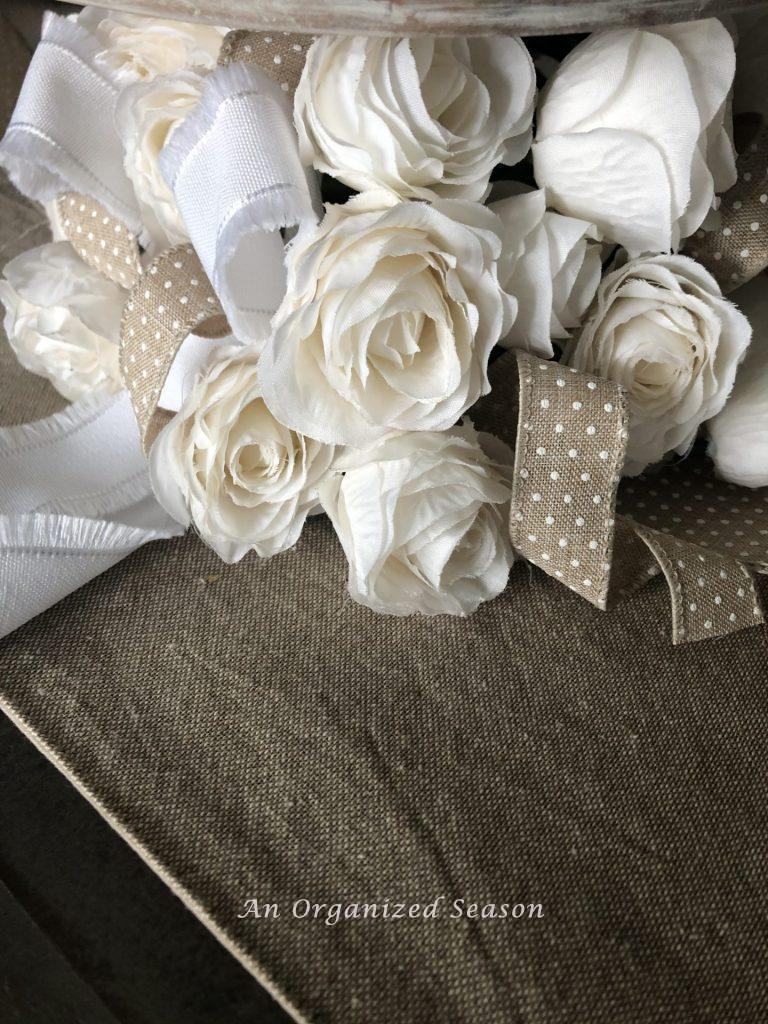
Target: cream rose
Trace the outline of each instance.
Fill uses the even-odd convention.
[[[490,435],[478,435],[469,425],[442,432],[423,432],[392,435],[370,449],[345,453],[337,464],[336,472],[320,486],[321,503],[332,521],[349,563],[348,590],[353,599],[378,612],[395,615],[424,614],[470,615],[482,601],[491,600],[505,589],[513,556],[508,527],[512,451]]]
[[[715,203],[715,194],[735,183],[734,151],[730,138],[730,113],[727,102],[736,70],[733,40],[719,20],[707,20],[645,30],[633,29],[598,32],[577,46],[565,59],[542,93],[533,153],[536,182],[546,189],[548,204],[559,211],[595,223],[607,239],[620,243],[633,255],[674,249],[700,226]]]
[[[256,371],[256,355],[250,350],[237,346],[219,352],[211,368],[201,373],[178,413],[159,435],[150,452],[150,473],[155,494],[168,513],[183,525],[193,524],[203,539],[227,562],[237,562],[251,549],[264,558],[286,550],[297,542],[308,514],[317,509],[317,487],[332,465],[334,449],[287,429],[272,416],[261,398]]]
[[[740,308],[752,325],[754,339],[738,372],[733,390],[721,412],[708,423],[709,445],[708,452],[714,461],[716,472],[728,481],[747,487],[768,487],[768,309],[766,305],[766,275],[758,275],[736,292]]]
[[[175,130],[199,103],[205,76],[193,70],[185,70],[172,75],[161,76],[148,83],[128,86],[119,96],[116,111],[116,125],[123,141],[125,170],[134,187],[147,235],[146,241],[155,253],[187,239],[188,235],[173,195],[160,170],[159,155]]]
[[[512,306],[499,287],[495,268],[500,249],[499,221],[486,207],[461,201],[399,202],[389,195],[368,193],[339,206],[329,206],[320,226],[302,228],[287,254],[288,287],[258,366],[264,398],[274,415],[293,429],[330,443],[365,446],[392,430],[439,430],[450,426],[489,388],[486,370],[491,348],[507,329]]]
[[[471,38],[324,36],[312,43],[295,97],[295,120],[303,159],[360,191],[384,187],[399,196],[432,199],[436,197],[482,200],[487,193],[490,173],[497,163],[517,164],[529,150],[535,95],[535,72],[529,54],[519,38],[499,35]]]
[[[79,14],[77,20],[95,36],[102,47],[96,58],[120,86],[146,81],[190,67],[197,67],[209,70],[215,68],[226,28],[202,24],[155,18],[89,7]]]
[[[627,389],[630,409],[630,427],[625,474],[635,475],[673,451],[683,455],[693,442],[699,425],[719,412],[731,390],[738,365],[752,337],[749,322],[735,306],[722,297],[716,281],[696,262],[684,256],[663,255],[633,260],[606,275],[598,289],[596,299],[581,332],[566,353],[567,362],[575,367],[616,381]]]
[[[121,313],[127,293],[84,263],[68,242],[52,242],[21,254],[6,265],[0,285],[0,298],[6,309],[4,325],[9,342],[22,365],[32,372],[47,378],[64,397],[75,400],[99,391],[115,392],[121,388],[118,352]]]
[[[490,207],[498,216],[502,224],[502,255],[499,262],[499,278],[501,285],[517,302],[517,313],[512,328],[500,342],[504,347],[525,349],[547,359],[553,355],[552,340],[562,341],[569,338],[573,329],[579,326],[586,310],[593,298],[601,276],[601,246],[595,241],[597,234],[595,226],[584,221],[546,210],[544,190],[525,190],[492,203]]]

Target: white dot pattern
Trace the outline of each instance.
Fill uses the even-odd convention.
[[[626,422],[626,402],[616,383],[580,374],[564,374],[561,366],[518,352],[517,358],[520,381],[520,419],[532,427],[518,436],[517,465],[512,503],[511,528],[514,547],[527,559],[554,574],[574,590],[602,609],[606,603],[614,522],[615,494],[624,452],[623,432]]]
[[[220,65],[242,62],[256,65],[277,82],[288,96],[292,97],[302,73],[307,50],[314,37],[284,32],[261,32],[250,30],[237,29],[230,32],[225,36],[218,60]]]
[[[750,561],[768,570],[768,490],[753,492],[713,480],[709,464],[705,471],[694,456],[654,477],[625,480],[617,499],[618,470],[626,437],[626,410],[621,388],[578,372],[563,386],[562,368],[521,353],[509,353],[491,367],[492,391],[472,410],[475,422],[504,436],[504,423],[519,423],[510,522],[511,537],[518,553],[601,608],[607,606],[609,577],[611,599],[629,595],[663,572],[669,586],[672,603],[672,638],[675,643],[708,639],[764,622],[744,551],[752,552]],[[718,551],[711,542],[719,530],[713,523],[715,513],[727,509],[726,531]],[[561,416],[565,428],[562,443],[552,434],[552,419]],[[574,408],[573,389],[582,389],[581,408]],[[586,435],[585,424],[595,426],[595,435]],[[738,528],[732,520],[739,512],[743,517]],[[558,392],[567,407],[558,406]]]
[[[763,622],[763,616],[748,566],[768,571],[768,488],[748,490],[713,477],[711,465],[703,455],[695,454],[685,460],[665,468],[661,475],[624,480],[617,498],[617,508],[635,521],[635,527],[662,567],[672,592],[673,612],[673,641],[681,642],[715,636]]]
[[[63,230],[76,251],[83,261],[117,284],[130,289],[141,274],[138,243],[134,235],[99,203],[85,195],[67,191],[56,198],[57,211]]]
[[[740,154],[737,161],[738,181],[723,197],[720,210],[721,216],[719,229],[709,231],[699,230],[686,244],[684,252],[703,264],[719,282],[724,292],[731,291],[763,271],[768,265],[768,211],[766,207],[768,176],[768,128],[763,128],[753,143]]]
[[[195,251],[191,245],[182,243],[157,257],[146,273],[134,286],[124,308],[121,326],[120,353],[121,371],[132,400],[144,447],[147,451],[168,416],[156,407],[162,387],[180,346],[190,332],[209,338],[221,337],[229,332],[229,326]]]
[[[748,489],[717,479],[713,474],[711,464],[703,454],[695,453],[682,461],[666,467],[660,475],[649,477],[641,476],[623,481],[617,497],[617,507],[620,512],[662,533],[681,537],[706,551],[714,551],[729,558],[745,562],[761,571],[768,571],[768,488]]]
[[[635,529],[660,565],[669,585],[672,602],[672,639],[675,644],[712,638],[746,627],[763,623],[764,619],[752,577],[748,569],[741,563],[713,551],[704,552],[697,546],[675,536],[635,524]]]

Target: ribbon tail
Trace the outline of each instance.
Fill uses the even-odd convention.
[[[0,636],[4,636],[106,570],[145,543],[174,536],[183,532],[154,499],[127,392],[79,403],[41,422],[0,430]]]
[[[722,636],[751,626],[763,624],[765,620],[752,575],[743,563],[715,552],[637,523],[632,523],[637,535],[646,545],[660,567],[669,585],[672,609],[672,641],[677,644]]]
[[[519,412],[510,523],[511,540],[517,552],[601,609],[606,608],[615,522],[616,493],[625,451],[627,413],[625,396],[617,384],[518,352]]]

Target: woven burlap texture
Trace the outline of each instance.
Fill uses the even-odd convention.
[[[120,356],[121,375],[129,391],[139,426],[142,443],[147,451],[169,417],[158,405],[163,385],[180,347],[190,332],[209,338],[223,337],[229,332],[229,326],[218,299],[192,246],[182,243],[158,256],[135,284],[126,302],[121,323]]]
[[[224,40],[219,54],[218,63],[224,65],[240,62],[256,65],[268,74],[279,83],[284,92],[292,96],[300,80],[306,57],[306,52],[314,37],[300,34],[277,31],[273,33],[239,29],[228,33]]]
[[[346,564],[327,520],[311,519],[295,552],[226,567],[194,537],[147,547],[0,644],[0,690],[9,706],[60,758],[197,913],[216,926],[250,969],[276,989],[306,1021],[328,1024],[643,1024],[717,1022],[752,1024],[768,1015],[762,899],[768,880],[764,850],[768,830],[763,775],[756,767],[768,758],[764,715],[768,651],[762,629],[671,649],[665,587],[653,582],[606,615],[532,567],[518,562],[504,595],[467,620],[381,618],[344,596]],[[335,926],[291,917],[292,902],[425,901],[440,895],[473,902],[542,902],[541,920],[344,921]],[[253,898],[280,905],[279,919],[238,918]]]
[[[132,287],[141,273],[140,255],[137,239],[121,221],[110,214],[102,205],[91,198],[79,193],[67,192],[59,195],[56,200],[57,212],[61,228],[81,258],[89,265],[116,283],[128,289]]]
[[[763,623],[763,615],[747,564],[762,570],[768,558],[767,492],[746,490],[708,480],[707,488],[727,490],[743,511],[738,530],[739,546],[720,547],[711,544],[717,510],[710,505],[704,519],[697,510],[698,532],[691,530],[678,515],[669,526],[658,520],[665,510],[689,509],[680,493],[697,493],[699,465],[690,459],[668,468],[661,480],[646,477],[624,483],[619,504],[623,515],[617,516],[617,489],[627,433],[627,406],[623,392],[616,384],[520,353],[510,353],[495,361],[490,370],[491,392],[472,411],[472,419],[483,428],[516,442],[510,530],[516,552],[603,610],[610,598],[627,597],[661,571],[669,582],[674,644],[701,640]]]
[[[609,582],[616,496],[627,436],[627,413],[624,392],[612,382],[587,375],[522,353],[517,359],[520,384],[520,417],[518,426],[510,528],[515,549],[600,608],[605,608]]]
[[[763,271],[768,265],[768,128],[763,127],[739,156],[736,163],[738,178],[736,183],[721,199],[719,227],[710,231],[699,230],[686,244],[683,251],[704,265],[719,282],[724,293],[731,292]]]

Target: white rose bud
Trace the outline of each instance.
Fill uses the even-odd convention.
[[[276,417],[298,431],[327,442],[364,447],[392,430],[438,430],[451,426],[489,387],[486,371],[490,350],[509,325],[510,304],[499,288],[495,269],[500,249],[498,218],[482,205],[458,201],[400,202],[383,193],[366,193],[340,206],[329,206],[321,225],[300,230],[287,255],[288,286],[258,367],[265,400]]]
[[[122,309],[127,293],[84,263],[68,242],[53,242],[21,254],[6,265],[0,285],[0,298],[6,309],[4,325],[9,342],[20,362],[25,368],[48,379],[65,398],[76,400],[100,391],[115,392],[121,388],[118,347]]]
[[[714,194],[735,184],[736,174],[727,101],[734,77],[735,57],[732,37],[717,19],[707,20],[645,30],[633,29],[598,32],[579,44],[564,60],[542,94],[533,153],[536,182],[546,188],[548,203],[559,211],[595,223],[606,238],[622,244],[631,255],[676,249],[682,240],[697,231],[716,202]]]
[[[80,13],[77,20],[95,36],[102,47],[96,58],[120,86],[148,81],[159,75],[169,74],[190,67],[212,70],[216,65],[218,54],[227,29],[222,27],[142,16],[90,7]]]
[[[630,411],[630,430],[624,474],[634,476],[672,451],[684,455],[694,441],[699,425],[721,411],[733,384],[737,368],[752,337],[749,322],[733,304],[723,298],[714,278],[696,262],[684,256],[662,255],[630,261],[606,275],[598,289],[596,298],[581,332],[566,352],[566,362],[577,368],[615,381],[627,389]]]
[[[477,435],[470,425],[446,431],[392,435],[368,450],[345,453],[336,467],[339,471],[320,485],[321,502],[333,523],[349,562],[348,590],[353,599],[378,612],[395,615],[424,614],[470,615],[481,602],[494,598],[505,588],[513,558],[508,523],[513,453],[491,435]]]
[[[295,120],[303,159],[358,190],[385,188],[402,197],[430,199],[437,197],[482,200],[487,193],[490,174],[496,163],[517,164],[530,149],[536,82],[532,61],[522,41],[515,37],[498,35],[470,38],[322,36],[311,45],[295,99]]]
[[[150,475],[157,498],[171,516],[184,525],[193,524],[201,536],[226,562],[237,562],[251,549],[264,558],[288,549],[297,542],[307,516],[317,510],[317,487],[332,465],[334,449],[285,428],[271,415],[260,395],[256,371],[256,354],[238,346],[220,351],[214,364],[199,376],[178,413],[159,435],[150,452]]]
[[[510,196],[489,205],[503,223],[502,255],[499,261],[499,279],[502,287],[517,302],[517,314],[511,329],[499,343],[505,347],[523,349],[547,359],[553,356],[552,340],[562,341],[569,338],[573,329],[579,326],[599,283],[602,270],[600,245],[595,241],[597,234],[595,226],[584,221],[546,210],[544,190],[538,190]]]
[[[708,451],[713,460],[718,474],[730,482],[749,487],[768,487],[768,310],[766,306],[766,275],[759,275],[736,292],[739,305],[752,324],[753,340],[743,364],[739,369],[733,390],[723,409],[708,425],[710,443]]]
[[[117,127],[123,141],[125,171],[133,185],[147,235],[146,240],[155,253],[187,239],[188,234],[172,192],[160,171],[159,156],[174,131],[192,111],[199,101],[205,77],[196,71],[186,70],[172,75],[161,76],[148,83],[128,86],[119,96],[115,115]]]

